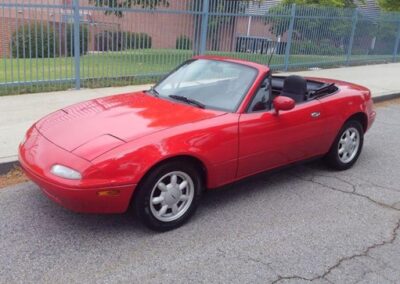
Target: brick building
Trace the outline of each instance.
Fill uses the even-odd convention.
[[[103,11],[93,9],[93,4],[88,0],[79,1],[81,8],[80,13],[82,24],[86,26],[88,31],[88,51],[93,52],[101,50],[95,36],[110,32],[114,34],[118,32],[145,33],[152,38],[152,48],[160,48],[175,49],[177,37],[185,36],[191,39],[193,45],[200,31],[200,24],[199,17],[189,11],[200,11],[199,7],[193,7],[195,0],[169,0],[169,7],[161,6],[150,12],[145,12],[138,7],[134,7],[135,11],[126,12],[120,17],[113,14],[106,15]],[[72,0],[15,0],[8,3],[21,4],[0,9],[0,56],[10,56],[10,44],[12,35],[16,29],[24,24],[47,23],[57,28],[59,34],[60,46],[64,46],[66,25],[73,23],[72,6]],[[266,41],[280,41],[285,43],[286,39],[285,33],[278,40],[269,30],[270,26],[266,25],[263,17],[270,7],[278,4],[282,0],[267,0],[263,2],[250,1],[244,11],[248,16],[229,16],[224,18],[220,24],[209,27],[207,45],[208,50],[226,51],[226,52],[238,50],[239,39],[255,39],[259,42]],[[361,5],[360,9],[366,13],[373,14],[379,13],[375,0],[368,0]],[[29,4],[48,4],[38,7],[29,7]],[[217,16],[210,16],[211,21],[218,22]],[[51,9],[50,5],[58,5]],[[161,10],[165,11],[163,13],[157,12]]]
[[[87,8],[94,5],[87,0],[80,1],[81,11],[81,22],[87,27],[89,35],[88,52],[99,50],[99,44],[96,40],[96,35],[103,34],[107,31],[113,33],[122,32],[145,33],[152,37],[152,48],[160,48],[175,49],[177,37],[185,36],[191,39],[192,44],[196,42],[195,37],[199,35],[200,25],[199,16],[187,11],[201,10],[193,6],[194,0],[169,0],[169,7],[160,6],[152,12],[142,12],[139,6],[134,12],[124,12],[121,18],[113,14],[106,15],[103,11]],[[60,41],[60,46],[64,46],[66,24],[73,23],[72,6],[72,0],[31,0],[27,1],[17,0],[13,4],[21,4],[20,6],[6,7],[0,11],[0,56],[10,56],[10,45],[12,34],[25,23],[32,29],[39,23],[48,24],[55,27]],[[254,36],[268,38],[272,37],[267,27],[260,17],[255,12],[255,17],[250,24],[247,17],[229,17],[230,20],[209,29],[207,48],[210,50],[231,51],[235,49],[235,41],[237,36]],[[29,7],[29,4],[44,4],[50,6]],[[255,7],[250,6],[248,11],[254,11]],[[163,9],[166,13],[156,12]],[[49,5],[58,5],[53,8]]]

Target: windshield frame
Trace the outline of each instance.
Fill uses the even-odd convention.
[[[251,111],[250,108],[253,102],[254,101],[258,91],[261,87],[267,78],[268,79],[269,89],[269,98],[271,105],[272,103],[273,98],[272,89],[272,73],[271,71],[267,71],[269,72],[262,76],[262,78],[257,85],[253,94],[252,94],[250,99],[246,106],[245,105],[244,113],[257,113]],[[272,106],[270,110],[267,111],[273,110],[273,108]]]
[[[155,84],[152,88],[156,88],[164,81],[175,72],[183,66],[198,60],[202,60],[215,61],[223,62],[231,64],[239,65],[256,71],[249,85],[235,107],[232,109],[221,108],[216,106],[211,106],[207,104],[203,103],[205,105],[205,109],[209,109],[227,112],[230,113],[236,113],[239,109],[245,99],[248,95],[260,73],[260,72],[257,68],[242,63],[229,61],[225,60],[221,60],[210,58],[192,58],[185,61],[179,65],[170,72],[165,75],[162,79]],[[160,95],[156,98],[164,99],[175,102],[180,102],[167,96]],[[191,105],[193,108],[197,106]]]

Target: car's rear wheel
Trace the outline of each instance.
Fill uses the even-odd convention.
[[[361,152],[363,144],[363,135],[364,133],[362,125],[356,120],[350,120],[346,122],[337,136],[329,152],[325,157],[328,164],[332,167],[339,170],[345,170],[351,168],[357,160]]]
[[[148,227],[154,230],[160,231],[164,231],[176,228],[180,226],[188,220],[194,213],[201,195],[203,185],[200,172],[196,166],[178,160],[165,163],[157,167],[150,172],[139,185],[138,191],[134,198],[134,202],[137,214],[141,221]]]

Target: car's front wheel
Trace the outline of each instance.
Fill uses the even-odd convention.
[[[182,161],[174,161],[160,165],[152,170],[144,179],[140,184],[137,193],[134,197],[134,202],[137,214],[140,220],[148,227],[154,230],[161,231],[165,231],[179,227],[191,217],[195,211],[202,192],[202,179],[198,168],[191,164],[186,163]]]
[[[357,160],[361,152],[363,144],[364,134],[363,128],[361,124],[356,120],[348,120],[342,128],[335,140],[329,152],[325,158],[329,165],[334,168],[340,170],[345,170],[351,168]]]

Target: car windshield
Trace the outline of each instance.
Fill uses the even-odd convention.
[[[202,59],[188,61],[164,79],[158,84],[153,89],[157,95],[163,97],[181,101],[196,106],[223,110],[232,112],[236,110],[245,95],[252,84],[257,74],[257,70],[247,66],[239,64],[221,61]]]

